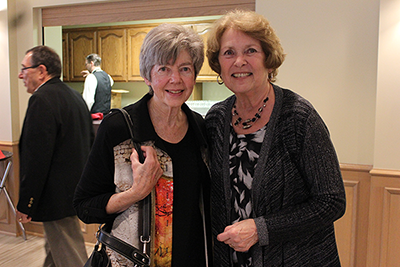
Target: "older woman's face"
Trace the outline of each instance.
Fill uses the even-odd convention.
[[[220,46],[221,47],[218,58],[221,68],[221,76],[225,84],[230,90],[236,94],[246,93],[251,92],[255,93],[260,92],[266,88],[268,84],[268,70],[264,64],[266,57],[262,49],[260,41],[251,37],[240,31],[231,28],[226,30],[222,36]]]
[[[195,83],[195,72],[192,59],[187,51],[183,50],[178,56],[174,64],[172,64],[172,59],[167,65],[154,65],[151,71],[151,83],[149,80],[145,79],[146,84],[152,87],[154,92],[153,99],[160,105],[165,105],[171,108],[176,107],[180,107],[190,96],[193,90]]]

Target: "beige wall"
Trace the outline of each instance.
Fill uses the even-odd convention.
[[[256,10],[267,17],[277,32],[287,55],[286,60],[279,73],[277,83],[293,90],[305,97],[313,104],[325,121],[329,129],[341,163],[373,164],[374,144],[376,80],[378,35],[379,0],[346,0],[332,1],[328,0],[306,1],[285,0],[279,1],[256,1]]]
[[[376,114],[375,146],[374,161],[374,168],[383,169],[400,169],[400,0],[381,0],[380,8],[381,12],[380,21],[379,39],[378,62]]]
[[[0,74],[0,115],[0,140],[9,141],[9,143],[12,139],[11,114],[11,98],[10,81],[9,72],[10,74],[8,51],[9,51],[8,34],[8,15],[6,3],[2,3],[0,7],[0,51],[2,51],[0,54],[0,61],[2,64]]]
[[[392,9],[399,0],[346,0],[330,1],[326,0],[310,1],[284,0],[280,1],[258,0],[256,4],[256,11],[266,16],[276,30],[288,55],[278,77],[278,84],[296,91],[311,101],[326,122],[330,131],[341,162],[346,163],[374,165],[379,168],[400,169],[400,145],[396,133],[400,123],[396,116],[398,108],[395,88],[400,88],[398,79],[390,65],[393,60],[400,52],[394,50],[391,34],[386,31],[379,34],[379,16],[386,18],[386,12],[396,12]],[[12,9],[25,11],[25,19],[16,32],[16,45],[10,46],[9,68],[4,64],[0,64],[0,78],[10,84],[15,83],[18,88],[12,87],[11,94],[18,94],[18,103],[13,103],[11,108],[1,104],[2,114],[9,114],[9,110],[19,105],[18,112],[13,112],[13,122],[17,121],[18,126],[22,124],[29,96],[21,81],[15,81],[20,63],[26,50],[41,41],[40,20],[35,8],[64,4],[101,1],[39,0],[9,0],[9,11]],[[18,131],[12,130],[12,140],[9,133],[10,123],[1,115],[0,141],[17,141]],[[0,103],[10,97],[10,92],[2,86],[0,90]],[[378,53],[378,39],[381,47]],[[383,8],[379,11],[380,1]],[[13,30],[9,28],[9,35]]]

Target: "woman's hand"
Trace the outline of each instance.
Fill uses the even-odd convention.
[[[258,235],[256,225],[253,219],[248,219],[246,220],[240,221],[231,225],[226,227],[223,233],[219,234],[216,238],[220,241],[223,242],[231,247],[235,250],[241,252],[245,252],[249,250],[252,246],[258,242]]]
[[[118,193],[112,195],[107,204],[106,211],[109,214],[123,212],[135,203],[145,198],[152,190],[163,173],[163,172],[158,161],[156,152],[154,148],[149,146],[142,146],[141,149],[143,152],[145,159],[143,164],[139,162],[139,156],[135,149],[132,149],[132,153],[130,157],[133,177],[133,183],[131,188],[126,191]]]
[[[156,184],[158,180],[161,176],[163,172],[158,161],[157,155],[155,149],[149,146],[142,146],[141,149],[145,158],[143,165],[139,161],[139,156],[136,150],[132,148],[132,153],[130,157],[133,174],[133,184],[129,191],[133,191],[135,195],[143,199],[149,194]]]

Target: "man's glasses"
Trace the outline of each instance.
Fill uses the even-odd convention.
[[[25,67],[21,68],[21,72],[23,72],[25,70],[33,68],[37,68],[39,66],[43,64],[36,64],[38,65],[28,66],[30,67]]]

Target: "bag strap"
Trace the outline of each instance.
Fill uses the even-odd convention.
[[[151,194],[150,194],[144,198],[142,202],[143,204],[143,214],[142,235],[140,236],[140,240],[143,244],[143,253],[147,255],[147,245],[150,243],[151,239],[150,235],[151,215]],[[139,156],[139,159],[140,163],[144,163],[144,156],[139,144],[138,143],[134,141],[133,134],[133,123],[129,114],[125,109],[121,108],[122,109],[118,109],[123,115],[129,130],[131,138],[133,145]]]
[[[139,156],[139,160],[141,164],[142,163],[144,162],[144,157],[142,152],[138,143],[134,141],[133,134],[133,123],[129,114],[125,109],[121,108],[122,109],[115,109],[118,110],[123,114],[124,118],[129,130],[130,135],[133,145]]]
[[[103,229],[107,226],[105,225],[99,227],[99,229],[97,237],[98,241],[132,261],[135,265],[133,266],[144,267],[150,267],[150,260],[149,256],[133,246],[127,243],[122,240],[115,237],[108,233]]]

